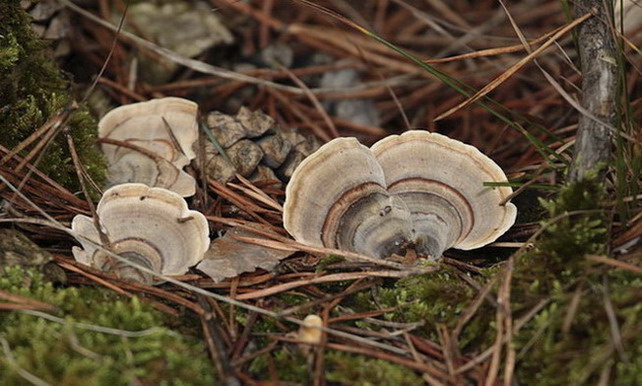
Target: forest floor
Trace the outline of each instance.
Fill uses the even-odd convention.
[[[640,384],[642,380],[642,208],[640,201],[642,83],[641,26],[622,34],[611,24],[617,44],[617,57],[604,59],[617,66],[617,123],[613,129],[613,150],[609,163],[577,183],[567,178],[582,109],[582,78],[576,46],[579,26],[598,15],[567,2],[438,1],[370,0],[356,3],[342,0],[162,1],[40,1],[57,5],[48,11],[12,0],[0,16],[18,20],[1,26],[0,75],[34,71],[35,55],[57,65],[55,82],[42,75],[24,76],[40,84],[1,83],[0,115],[1,228],[19,229],[54,259],[44,268],[6,268],[0,280],[0,383],[69,384],[371,384]],[[77,176],[91,175],[99,185],[104,172],[100,157],[93,154],[96,120],[114,107],[166,96],[178,96],[197,102],[202,113],[213,111],[235,114],[241,106],[265,112],[280,125],[325,142],[339,136],[354,136],[369,145],[390,134],[418,128],[436,132],[475,146],[505,170],[518,212],[517,223],[494,244],[472,251],[449,250],[437,263],[419,263],[429,273],[349,259],[323,249],[311,250],[294,243],[283,228],[280,210],[285,194],[283,186],[239,180],[226,184],[206,180],[192,167],[199,188],[188,204],[206,214],[212,237],[238,225],[270,229],[281,237],[270,244],[294,252],[273,270],[258,270],[218,282],[195,269],[154,286],[128,281],[76,262],[70,250],[76,241],[58,226],[68,226],[76,214],[90,215],[101,187],[82,187]],[[10,42],[25,17],[16,15],[24,8],[31,12],[37,32],[51,31],[45,47],[20,42],[12,52]],[[319,315],[325,328],[318,343],[301,344],[300,324],[308,314]],[[461,104],[482,88],[486,93],[478,103]],[[198,13],[216,16],[222,25],[208,25]],[[15,134],[5,124],[23,125],[29,133]],[[349,70],[332,83],[325,74]],[[163,12],[155,4],[180,4]],[[33,61],[28,69],[19,65],[26,57]],[[202,26],[210,38],[194,35]]]

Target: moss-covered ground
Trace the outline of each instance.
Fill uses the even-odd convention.
[[[0,316],[0,340],[4,351],[0,358],[0,385],[23,384],[25,380],[24,371],[50,384],[65,385],[124,385],[139,384],[160,385],[181,384],[208,385],[213,384],[215,377],[205,347],[198,337],[181,334],[165,326],[170,322],[166,316],[136,298],[125,298],[111,291],[92,288],[57,288],[49,282],[35,268],[25,269],[17,266],[5,267],[0,282],[0,290],[41,301],[57,308],[44,314],[30,311],[3,312]]]

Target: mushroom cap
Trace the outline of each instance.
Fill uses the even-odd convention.
[[[198,137],[197,111],[198,107],[196,103],[182,98],[168,97],[122,106],[110,111],[100,121],[98,126],[99,137],[123,141],[135,147],[144,148],[145,153],[133,148],[105,143],[100,145],[109,162],[109,180],[112,185],[130,182],[138,182],[153,186],[163,187],[188,197],[195,193],[195,180],[181,169],[195,157],[193,146]]]
[[[323,322],[322,318],[317,315],[313,314],[309,314],[302,320],[306,325],[301,325],[297,334],[297,339],[303,343],[310,344],[318,344],[321,342],[323,335],[323,331],[319,328],[315,327],[323,327]]]
[[[412,217],[419,245],[422,237],[437,238],[442,251],[451,247],[467,250],[481,247],[494,241],[515,223],[517,209],[512,203],[501,204],[512,192],[511,187],[486,187],[483,182],[500,182],[507,181],[505,174],[497,164],[474,147],[439,134],[413,129],[402,134],[389,136],[374,144],[371,148],[383,170],[389,192],[402,198],[412,213]]]
[[[102,247],[149,268],[163,275],[175,275],[184,274],[190,266],[194,265],[202,259],[209,245],[209,229],[206,219],[200,212],[189,210],[184,199],[178,194],[163,188],[153,188],[139,183],[129,183],[114,186],[105,192],[96,209],[102,231],[108,238],[109,244]],[[77,261],[100,269],[113,268],[122,276],[135,277],[137,270],[123,263],[116,263],[114,268],[113,260],[91,243],[79,238],[82,248],[74,247],[72,251]],[[92,219],[83,215],[76,215],[72,222],[72,230],[96,243],[101,244],[99,233]],[[145,276],[139,272],[137,276]]]
[[[400,200],[389,195],[385,188],[385,178],[382,170],[369,148],[362,145],[354,138],[337,138],[327,143],[303,161],[294,172],[290,182],[287,186],[283,215],[284,227],[297,241],[311,245],[343,249],[378,257],[384,257],[400,250],[412,237],[411,224],[405,204]]]

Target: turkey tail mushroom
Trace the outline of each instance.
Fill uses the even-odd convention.
[[[294,172],[286,190],[283,218],[285,228],[297,241],[310,245],[337,248],[377,257],[385,257],[402,251],[405,245],[412,238],[411,224],[406,206],[400,199],[389,195],[386,190],[384,174],[371,151],[353,138],[337,138],[327,143],[303,161]]]
[[[72,228],[83,248],[75,247],[71,250],[77,261],[101,270],[113,272],[119,276],[150,283],[152,276],[105,253],[104,249],[108,250],[160,274],[167,275],[181,275],[202,259],[209,245],[209,229],[206,219],[200,212],[189,210],[185,201],[180,195],[163,188],[151,188],[143,184],[129,183],[114,186],[106,191],[98,204],[96,212],[102,233],[107,237],[107,244],[102,244],[99,232],[95,227],[93,219],[83,215],[76,215],[72,222]],[[103,247],[98,249],[97,244]]]
[[[378,142],[370,150],[353,138],[339,138],[331,141],[303,161],[295,171],[287,188],[283,217],[286,230],[298,241],[315,246],[323,246],[348,250],[376,257],[386,257],[394,253],[403,253],[406,247],[413,246],[420,255],[438,259],[447,248],[474,249],[493,242],[515,222],[516,208],[512,203],[502,204],[512,192],[511,187],[485,187],[484,182],[505,182],[506,177],[501,168],[475,148],[444,136],[423,131],[410,131],[400,135],[389,136]]]
[[[474,147],[439,134],[416,130],[384,138],[372,146],[372,150],[384,172],[388,192],[401,198],[410,209],[416,234],[415,243],[418,252],[437,258],[445,250],[452,247],[465,250],[479,248],[494,241],[511,227],[515,221],[517,209],[512,203],[502,204],[513,191],[510,187],[484,187],[484,182],[507,182],[505,174],[497,164]]]
[[[195,179],[181,169],[196,157],[192,148],[198,137],[197,114],[198,107],[196,103],[182,98],[166,97],[122,106],[110,111],[99,122],[99,137],[104,140],[101,146],[109,165],[108,179],[111,185],[132,182],[144,183],[149,186],[166,188],[186,197],[195,194]]]

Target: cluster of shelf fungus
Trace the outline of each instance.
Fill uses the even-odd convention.
[[[437,134],[421,131],[409,131],[403,134],[386,137],[369,148],[361,144],[354,138],[338,138],[329,142],[303,160],[294,171],[287,186],[283,215],[284,228],[300,243],[340,249],[380,258],[403,253],[411,247],[422,257],[437,258],[448,248],[473,249],[493,242],[515,222],[516,207],[507,201],[513,190],[508,186],[486,187],[484,182],[506,182],[506,175],[494,162],[473,147]],[[99,123],[100,143],[108,161],[109,185],[97,207],[95,219],[78,214],[72,222],[72,232],[82,245],[73,249],[74,256],[79,262],[131,279],[153,283],[153,274],[181,275],[194,265],[217,281],[226,276],[217,274],[217,265],[203,260],[210,247],[209,226],[203,213],[189,209],[185,198],[196,194],[196,180],[182,169],[196,159],[199,133],[197,104],[184,99],[170,97],[119,107],[106,114]],[[216,152],[209,150],[204,157],[214,157]],[[147,268],[148,272],[137,268],[128,262]]]
[[[361,144],[355,138],[338,138],[326,144],[300,164],[287,187],[284,211],[284,227],[296,240],[308,244],[347,250],[381,258],[396,254],[404,254],[407,248],[413,248],[419,255],[433,259],[440,257],[443,251],[451,247],[467,250],[481,247],[494,241],[514,224],[517,208],[511,203],[504,203],[512,192],[511,187],[485,187],[484,182],[503,182],[507,179],[500,167],[474,147],[435,133],[414,130],[384,138],[369,148]]]

